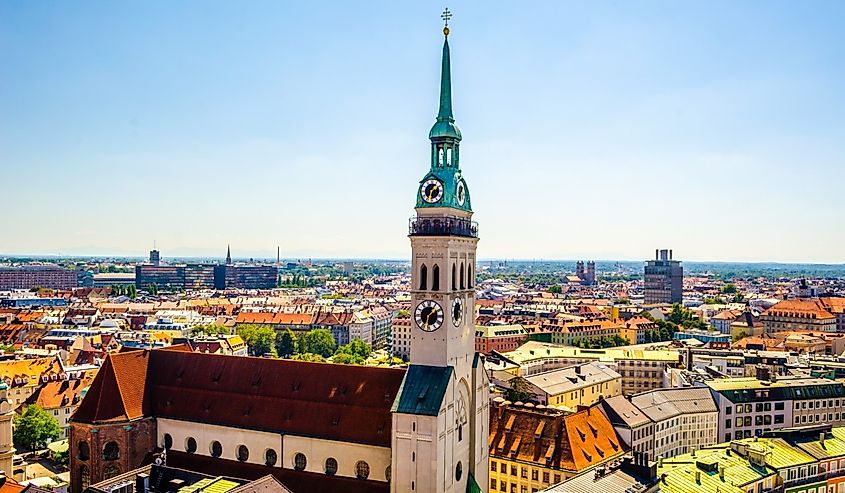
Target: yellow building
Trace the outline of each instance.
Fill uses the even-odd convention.
[[[14,409],[23,403],[44,383],[61,379],[64,374],[61,364],[57,357],[46,357],[44,358],[0,361],[0,381],[4,381],[8,388],[7,396]]]
[[[621,395],[622,389],[621,376],[606,365],[599,363],[585,363],[530,376],[523,379],[530,385],[535,394],[537,402],[545,405],[560,406],[573,410],[580,406],[589,406],[604,398]]]

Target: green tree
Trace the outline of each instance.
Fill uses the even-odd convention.
[[[13,438],[16,443],[23,445],[34,451],[41,447],[45,446],[48,440],[56,440],[61,436],[62,432],[58,422],[48,413],[37,405],[27,405],[22,414],[14,417],[14,433]]]
[[[365,364],[366,360],[357,355],[349,353],[336,353],[332,358],[332,362],[340,364],[348,364],[361,365]]]
[[[301,335],[299,342],[299,351],[305,353],[310,353],[317,354],[323,357],[328,357],[334,354],[337,344],[330,330],[324,329],[315,329]]]
[[[325,358],[319,355],[311,353],[300,353],[292,356],[292,359],[295,360],[313,362],[325,362]]]
[[[276,349],[279,356],[286,357],[290,357],[296,353],[297,353],[297,340],[294,333],[289,328],[277,334],[276,345]]]
[[[562,292],[562,287],[559,285],[553,285],[548,288],[548,292],[554,294],[561,294]]]
[[[56,465],[62,468],[67,469],[69,465],[69,450],[65,450],[61,452],[57,452],[54,456],[54,461]]]
[[[126,287],[126,293],[125,293],[129,298],[134,299],[137,297],[137,289],[135,285],[131,284]]]
[[[336,354],[348,354],[352,356],[356,356],[364,361],[370,356],[372,349],[370,345],[359,339],[354,339],[349,343],[337,349]]]
[[[722,287],[721,292],[724,294],[734,294],[738,292],[737,286],[733,283],[727,283]]]
[[[148,293],[152,296],[156,296],[158,293],[158,287],[156,283],[152,283],[147,289]]]
[[[250,353],[256,356],[262,356],[266,354],[277,356],[275,344],[276,338],[276,333],[274,328],[252,324],[244,324],[238,326],[236,332],[244,341],[247,345]]]
[[[527,402],[532,400],[534,396],[531,385],[522,377],[515,377],[509,381],[510,387],[506,390],[506,398],[512,402]]]

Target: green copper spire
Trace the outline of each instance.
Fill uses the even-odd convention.
[[[454,120],[452,111],[451,90],[450,55],[448,40],[448,36],[444,40],[442,59],[439,110],[437,120],[453,122]]]
[[[445,37],[442,54],[439,108],[436,120],[429,134],[431,145],[431,156],[430,169],[421,182],[416,204],[416,208],[449,208],[471,213],[469,191],[460,169],[460,149],[461,133],[455,122],[452,109],[450,51],[448,40],[449,31],[448,20],[452,17],[447,8],[441,17],[446,23],[443,30]]]
[[[443,31],[445,36],[442,55],[441,78],[439,108],[436,122],[430,131],[429,138],[432,139],[444,137],[461,140],[461,133],[454,120],[452,108],[451,85],[450,52],[448,41],[449,30],[448,25],[448,18],[443,17],[447,22]],[[447,11],[449,19],[452,15]]]

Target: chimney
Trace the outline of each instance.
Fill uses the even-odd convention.
[[[150,476],[146,473],[141,473],[136,476],[135,483],[135,493],[147,493],[149,489],[149,480]]]
[[[695,473],[695,480],[696,484],[700,484],[701,482],[701,472],[700,470],[696,470]]]
[[[821,432],[819,437],[820,445],[823,449],[825,446],[825,432]]]
[[[580,375],[581,371],[580,365],[576,365],[574,368],[575,373]]]
[[[725,466],[723,465],[719,465],[718,469],[719,475],[720,480],[724,481],[725,470]]]

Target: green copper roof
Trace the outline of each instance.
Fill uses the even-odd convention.
[[[466,492],[469,493],[483,493],[483,491],[477,483],[472,473],[469,473],[468,478]]]
[[[391,411],[397,413],[420,415],[437,416],[452,374],[452,367],[438,367],[423,365],[410,365],[406,373]]]
[[[448,37],[444,41],[442,59],[440,92],[439,109],[437,119],[429,134],[429,139],[446,138],[461,139],[461,133],[454,120],[452,108],[451,88],[450,53],[448,42]]]
[[[416,203],[416,208],[451,208],[471,212],[471,204],[467,185],[462,177],[460,167],[460,149],[461,133],[454,119],[452,105],[451,86],[450,51],[447,37],[444,42],[442,60],[439,108],[436,121],[430,132],[429,137],[431,141],[431,167],[429,172],[420,182],[421,186],[418,191]],[[434,200],[429,196],[427,201],[423,184],[431,179],[436,179],[442,189],[438,199]]]

